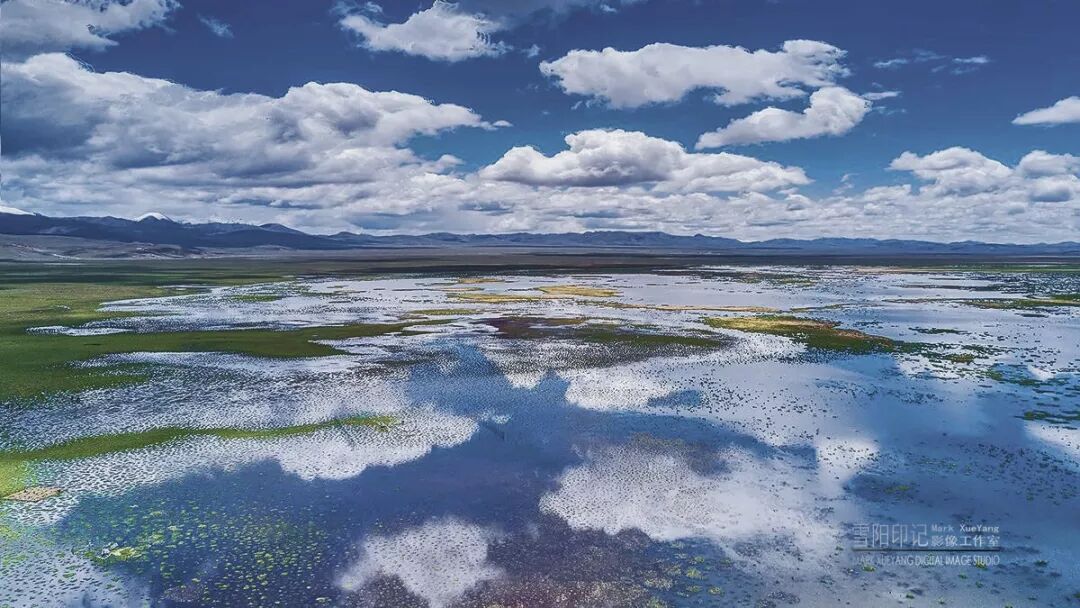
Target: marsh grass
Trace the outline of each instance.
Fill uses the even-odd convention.
[[[546,296],[512,294],[502,293],[490,293],[479,291],[453,291],[448,293],[448,297],[457,300],[469,302],[496,304],[517,303],[535,302],[545,300]]]
[[[283,298],[283,296],[275,294],[238,294],[231,296],[231,299],[238,302],[249,303],[264,303],[277,301]]]
[[[78,268],[69,268],[63,272],[47,269],[34,272],[0,272],[0,402],[66,391],[76,391],[127,385],[142,380],[146,375],[132,366],[89,367],[72,364],[107,355],[137,352],[193,352],[210,351],[263,357],[286,358],[334,355],[341,351],[315,340],[336,340],[392,334],[407,335],[409,326],[446,322],[442,320],[421,320],[393,323],[367,323],[282,330],[256,329],[138,333],[133,332],[87,336],[27,333],[29,328],[41,326],[79,326],[89,322],[132,316],[128,313],[100,310],[104,302],[138,298],[159,297],[198,292],[200,288],[182,288],[163,285],[168,279],[193,277],[165,272],[158,274],[144,272],[108,278],[88,271],[86,275],[102,282],[83,281]],[[261,275],[222,275],[208,271],[207,279],[219,284],[266,279]]]
[[[595,298],[609,298],[619,296],[619,291],[614,289],[577,285],[557,285],[555,286],[542,286],[537,288],[540,292],[553,296],[584,297]]]
[[[89,336],[45,335],[26,334],[25,330],[5,332],[0,336],[0,400],[27,397],[61,391],[68,391],[124,385],[140,380],[144,375],[119,369],[75,366],[71,364],[107,355],[140,352],[216,352],[273,358],[317,357],[340,354],[338,348],[318,342],[394,334],[407,334],[407,328],[416,325],[442,322],[430,320],[418,320],[406,322],[377,324],[373,323],[312,327],[287,330],[253,329],[148,333],[123,333]]]
[[[464,285],[473,284],[480,284],[501,283],[505,282],[503,279],[491,277],[458,277],[452,280],[456,284]]]
[[[1054,412],[1043,410],[1033,410],[1025,411],[1021,417],[1025,420],[1030,421],[1042,421],[1051,424],[1068,426],[1074,429],[1080,422],[1080,409],[1070,411]]]
[[[551,286],[541,286],[529,291],[541,292],[539,294],[526,292],[508,293],[504,292],[498,293],[487,292],[477,288],[470,290],[457,289],[451,290],[447,289],[449,298],[470,302],[498,304],[534,302],[572,298],[611,298],[619,296],[619,291],[614,289],[577,285],[553,285]]]
[[[404,316],[408,317],[439,316],[465,316],[477,314],[481,311],[476,309],[466,308],[438,308],[436,309],[422,309],[410,311]]]
[[[364,427],[386,430],[397,422],[391,416],[354,416],[314,423],[281,427],[250,429],[224,427],[214,428],[164,427],[137,432],[88,436],[40,448],[0,452],[0,498],[17,492],[31,485],[31,473],[33,464],[40,461],[67,461],[147,448],[172,442],[202,437],[213,437],[226,440],[259,439],[263,440],[304,435],[327,429],[339,428]]]
[[[973,363],[976,359],[976,355],[969,353],[951,353],[943,355],[944,359],[954,363],[968,364]]]
[[[27,462],[18,460],[6,461],[0,458],[0,498],[20,491],[28,486],[32,485],[32,478],[30,468]]]
[[[986,309],[1041,309],[1049,307],[1065,307],[1080,306],[1080,294],[1063,294],[1044,297],[974,299],[962,300],[964,304]]]
[[[711,327],[756,333],[784,336],[816,349],[859,353],[899,351],[909,349],[909,345],[885,337],[868,334],[855,330],[839,328],[836,322],[784,315],[758,315],[738,317],[709,317],[703,321]]]
[[[485,320],[486,323],[496,328],[500,337],[517,339],[540,340],[554,338],[574,340],[597,344],[605,344],[650,350],[675,347],[690,348],[720,348],[730,345],[730,340],[706,333],[696,334],[681,334],[665,333],[652,326],[640,325],[624,325],[608,323],[595,323],[584,317],[547,317],[505,316]]]
[[[12,450],[0,453],[0,463],[4,464],[48,460],[70,460],[88,458],[105,454],[140,449],[174,441],[202,437],[214,437],[227,440],[246,439],[271,439],[310,434],[323,429],[357,427],[388,428],[395,423],[395,419],[388,416],[355,416],[307,424],[279,427],[248,429],[228,427],[206,428],[184,427],[163,427],[137,432],[89,436],[49,446],[27,450]]]

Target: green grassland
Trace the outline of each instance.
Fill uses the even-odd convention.
[[[0,498],[19,491],[32,484],[32,475],[25,461],[10,460],[10,461],[0,460]]]
[[[355,416],[306,424],[281,427],[248,429],[227,427],[212,428],[163,427],[137,432],[90,436],[31,450],[12,450],[0,453],[0,463],[51,460],[67,460],[88,458],[105,454],[140,449],[174,441],[199,437],[214,437],[227,440],[244,439],[271,439],[309,434],[322,430],[335,428],[366,427],[385,429],[395,422],[394,418],[387,416]]]
[[[138,352],[186,352],[213,351],[265,357],[300,357],[332,355],[340,351],[314,340],[336,340],[408,332],[408,326],[439,321],[425,320],[397,323],[357,324],[284,330],[256,329],[146,333],[122,333],[86,336],[27,333],[28,328],[43,326],[77,326],[93,321],[120,317],[124,314],[99,310],[103,302],[142,297],[156,297],[188,293],[197,288],[169,287],[177,282],[196,282],[202,285],[241,284],[280,279],[284,277],[241,270],[227,272],[211,268],[200,274],[165,270],[156,272],[145,269],[114,274],[78,267],[21,269],[0,266],[0,401],[32,397],[62,391],[74,391],[123,385],[143,379],[138,366],[83,367],[75,364],[105,355]]]
[[[412,321],[404,323],[372,324],[357,324],[282,330],[257,329],[147,333],[125,333],[91,336],[37,335],[23,333],[3,334],[0,340],[0,399],[27,397],[59,391],[80,390],[121,385],[140,380],[138,367],[128,366],[82,368],[71,364],[105,355],[136,352],[218,352],[277,358],[313,357],[340,354],[339,350],[314,340],[335,340],[391,334],[405,334],[407,329],[425,321]]]

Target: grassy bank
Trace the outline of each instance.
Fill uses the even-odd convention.
[[[356,324],[283,330],[255,329],[145,333],[126,333],[86,336],[27,333],[28,328],[44,326],[79,326],[89,322],[121,317],[126,313],[101,311],[103,302],[135,298],[156,297],[198,292],[198,287],[171,287],[173,281],[193,281],[199,277],[186,272],[152,272],[145,270],[110,277],[93,271],[82,274],[80,267],[21,269],[2,267],[0,271],[0,401],[33,397],[61,391],[75,391],[123,385],[138,381],[143,377],[136,366],[88,368],[72,364],[106,355],[136,352],[184,352],[213,351],[264,357],[298,357],[331,355],[340,352],[314,340],[337,340],[406,332],[410,325],[440,322],[432,320],[397,323]],[[200,282],[204,285],[234,284],[283,279],[260,273],[208,271]]]
[[[355,416],[314,423],[283,427],[252,429],[231,428],[227,427],[213,428],[165,427],[138,432],[90,436],[36,449],[0,452],[0,497],[16,492],[31,484],[33,463],[48,460],[74,460],[127,451],[142,449],[172,442],[201,437],[214,437],[227,440],[250,439],[271,439],[309,434],[322,430],[334,428],[365,427],[385,429],[394,424],[395,419],[388,416]]]
[[[788,337],[809,347],[824,350],[860,353],[898,351],[905,348],[905,344],[882,336],[876,336],[855,330],[838,328],[839,324],[834,322],[800,317],[781,315],[760,315],[743,317],[710,317],[703,321],[711,327],[754,333],[760,333]]]

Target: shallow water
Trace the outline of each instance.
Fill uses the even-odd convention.
[[[271,360],[214,353],[133,353],[90,362],[98,366],[137,363],[150,371],[144,383],[1,406],[0,449],[30,449],[90,436],[171,427],[285,427],[365,414],[392,415],[398,422],[387,429],[340,427],[269,439],[189,438],[133,450],[34,463],[35,483],[62,488],[61,495],[36,503],[0,502],[0,606],[274,606],[466,606],[953,605],[1069,606],[1080,592],[1080,420],[1080,307],[984,309],[962,300],[1080,293],[1080,281],[1070,275],[851,271],[846,268],[711,268],[652,274],[496,277],[502,282],[458,283],[453,277],[403,276],[366,280],[326,279],[215,289],[208,293],[111,303],[105,308],[136,315],[46,332],[94,333],[297,326],[428,318],[449,320],[414,333],[341,341],[339,356]],[[784,337],[708,328],[702,317],[751,314],[719,308],[750,306],[838,322],[844,327],[930,347],[868,354],[817,351]],[[499,332],[493,318],[560,317],[661,334],[727,336],[713,348],[673,348],[584,340],[571,332],[522,337]],[[615,289],[617,296],[547,297],[536,288],[561,285]],[[459,297],[460,293],[504,294],[525,298],[494,303]],[[247,301],[244,294],[281,294],[277,300]],[[944,355],[975,354],[965,363]]]

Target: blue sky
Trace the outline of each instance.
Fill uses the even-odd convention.
[[[866,236],[1030,242],[1077,239],[1080,206],[1080,46],[1075,35],[1080,9],[1076,2],[935,2],[554,0],[430,2],[229,2],[142,0],[86,6],[50,0],[9,0],[0,5],[3,40],[3,205],[32,212],[135,217],[155,210],[179,219],[278,222],[314,231],[426,232],[579,231],[593,229],[663,230],[744,238]]]

